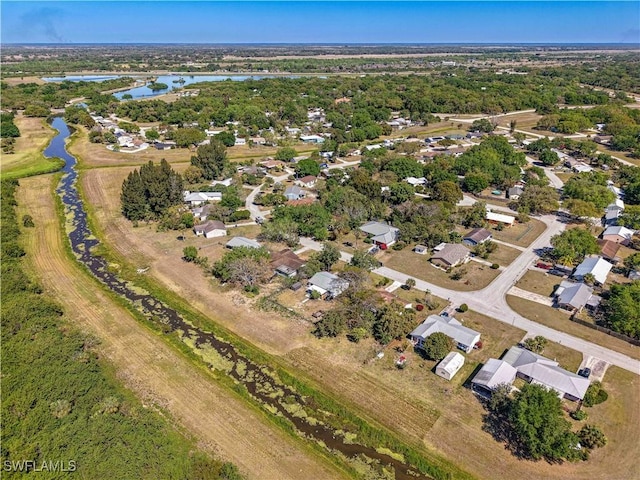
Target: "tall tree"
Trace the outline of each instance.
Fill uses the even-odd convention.
[[[511,406],[509,417],[512,428],[524,450],[532,459],[539,459],[543,458],[553,461],[557,461],[571,456],[573,446],[577,444],[577,437],[571,433],[570,422],[565,419],[560,400],[555,392],[537,384],[526,384],[516,394]]]
[[[221,178],[228,168],[229,164],[227,160],[226,147],[222,142],[214,138],[208,145],[202,145],[198,147],[196,155],[191,157],[191,164],[196,167],[201,168],[204,179],[212,180]]]

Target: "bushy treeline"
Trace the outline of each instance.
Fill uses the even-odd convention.
[[[3,181],[1,202],[2,344],[2,462],[32,460],[39,466],[44,461],[61,461],[69,468],[69,461],[75,461],[76,473],[83,478],[180,479],[189,478],[240,479],[236,467],[209,458],[193,450],[193,446],[156,414],[142,406],[133,395],[120,386],[99,358],[96,348],[98,340],[73,328],[65,318],[60,305],[43,293],[41,287],[26,275],[20,260],[25,254],[19,243],[20,232],[15,212],[14,193],[18,182]],[[8,479],[13,474],[4,472]],[[60,478],[54,474],[48,478]]]
[[[142,220],[153,220],[158,219],[165,214],[170,207],[181,204],[183,200],[183,178],[171,168],[167,161],[163,159],[158,166],[151,161],[130,173],[123,183],[121,195],[122,213],[127,219],[135,221]]]
[[[20,132],[18,128],[13,121],[14,117],[13,113],[0,113],[0,138],[11,138],[20,137]]]
[[[85,97],[94,109],[96,105],[105,105],[112,102],[117,104],[118,100],[112,95],[105,95],[100,92],[128,86],[133,84],[134,80],[129,77],[124,77],[100,82],[78,81],[49,82],[41,85],[34,83],[24,83],[11,86],[2,82],[2,104],[4,109],[11,110],[33,109],[29,113],[37,113],[33,116],[48,116],[50,108],[64,108],[70,99]]]

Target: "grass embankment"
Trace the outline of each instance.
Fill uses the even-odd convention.
[[[101,359],[97,340],[76,328],[57,302],[43,292],[39,284],[25,270],[25,252],[22,248],[14,198],[17,182],[2,181],[2,342],[3,352],[2,373],[3,380],[2,411],[2,459],[6,469],[6,462],[34,461],[38,468],[45,462],[59,462],[58,468],[73,469],[83,478],[192,478],[204,471],[211,471],[211,478],[240,478],[234,466],[213,460],[196,450],[194,442],[171,427],[161,415],[144,407],[134,395],[120,384],[112,367]],[[7,477],[20,476],[17,463],[13,472],[4,471]]]
[[[55,135],[55,130],[47,124],[45,120],[40,118],[31,118],[18,115],[13,119],[21,134],[16,140],[14,154],[2,154],[2,160],[0,164],[0,174],[3,179],[14,179],[47,173],[59,170],[65,163],[60,159],[46,159],[42,153],[50,141]]]
[[[356,406],[321,392],[319,386],[309,381],[303,372],[296,371],[279,359],[266,353],[232,333],[198,311],[182,298],[162,287],[148,277],[136,274],[136,269],[104,243],[96,250],[111,263],[119,266],[119,276],[134,283],[136,288],[145,290],[156,298],[177,311],[197,329],[211,332],[219,338],[232,344],[245,357],[255,363],[273,369],[278,380],[285,385],[293,386],[297,392],[311,398],[314,412],[322,417],[322,421],[329,422],[334,429],[348,432],[357,431],[357,443],[376,448],[388,448],[401,455],[411,464],[435,478],[447,478],[451,473],[457,478],[471,478],[469,475],[439,456],[427,451],[419,444],[408,445]],[[197,363],[202,364],[201,353],[198,349],[186,344],[176,335],[166,335],[166,339]],[[256,404],[256,400],[241,386],[233,383],[231,379],[225,375],[215,377],[222,383],[228,386],[251,402]],[[85,202],[92,229],[98,238],[104,238],[104,232],[90,219],[93,217],[92,206]],[[290,432],[294,432],[292,424],[276,416],[271,417],[276,423]],[[161,331],[161,325],[144,320],[151,328]],[[125,306],[131,311],[134,307],[128,304]],[[263,407],[269,411],[269,405]]]

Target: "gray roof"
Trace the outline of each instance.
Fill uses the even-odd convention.
[[[580,280],[587,274],[592,274],[598,283],[603,284],[605,283],[608,275],[613,266],[611,263],[598,256],[592,256],[585,258],[583,262],[577,266],[572,276]]]
[[[292,195],[302,196],[307,192],[295,184],[294,186],[290,186],[285,189],[284,194],[285,196]]]
[[[394,232],[396,233],[400,230],[382,222],[370,221],[359,227],[360,230],[370,235],[375,236],[384,235],[390,232]]]
[[[231,248],[242,247],[255,248],[259,248],[262,246],[257,241],[253,240],[243,237],[233,237],[226,243],[226,247]]]
[[[455,374],[464,364],[465,359],[463,355],[457,352],[451,352],[445,356],[437,366],[436,369],[442,369],[451,374]]]
[[[421,337],[425,339],[434,333],[440,332],[443,333],[458,343],[468,346],[475,345],[479,339],[480,333],[469,328],[463,326],[453,317],[445,317],[434,315],[430,315],[426,320],[412,331],[410,335],[413,337]]]
[[[587,379],[565,370],[558,366],[557,362],[546,358],[514,345],[503,358],[504,361],[516,368],[518,372],[530,378],[533,383],[537,383],[554,390],[563,395],[568,394],[575,398],[582,399],[590,383]]]
[[[472,383],[480,385],[492,390],[501,384],[511,384],[515,379],[517,371],[513,366],[502,360],[490,358],[483,366],[473,378]]]
[[[509,188],[508,192],[508,196],[510,197],[516,195],[520,195],[524,192],[523,188],[516,186],[514,187]]]
[[[588,302],[593,293],[593,289],[590,287],[582,283],[563,282],[563,281],[557,291],[558,292],[557,299],[558,304],[562,306],[567,305],[577,309],[583,308]]]
[[[627,240],[632,238],[634,231],[626,227],[622,226],[609,226],[602,234],[602,236],[614,235],[619,236]]]
[[[433,255],[432,260],[442,260],[450,265],[456,264],[465,258],[469,254],[469,250],[464,246],[460,244],[446,244],[445,247]]]
[[[192,192],[184,196],[184,201],[187,202],[200,201],[219,200],[223,197],[221,192]]]
[[[313,275],[309,280],[309,284],[316,286],[334,295],[339,294],[347,288],[349,284],[346,280],[342,279],[336,275],[325,271],[321,271]]]

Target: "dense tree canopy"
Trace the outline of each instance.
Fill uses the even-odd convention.
[[[561,263],[569,265],[580,262],[586,255],[598,253],[600,249],[596,239],[586,230],[579,228],[574,228],[565,231],[558,235],[551,237],[551,243],[554,248],[552,254]]]
[[[605,321],[613,330],[635,338],[640,338],[640,281],[635,281],[629,284],[617,285],[612,285],[609,294],[609,298],[605,303]]]
[[[225,145],[215,139],[208,144],[202,145],[198,147],[196,155],[191,157],[191,164],[200,169],[204,178],[208,180],[220,179],[229,171],[230,167],[227,158]]]
[[[124,216],[130,220],[150,220],[159,218],[172,206],[181,204],[183,200],[183,188],[181,176],[174,171],[165,159],[157,166],[151,162],[130,173],[123,183],[121,194],[122,212]]]

